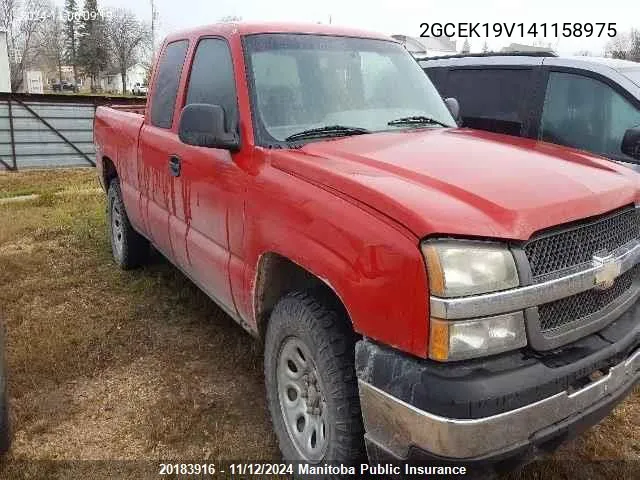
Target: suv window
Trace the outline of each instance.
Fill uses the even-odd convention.
[[[432,82],[441,94],[442,96],[446,98],[445,94],[447,90],[446,83],[446,79],[448,71],[447,67],[433,67],[431,68],[426,68],[425,71]]]
[[[575,74],[551,72],[544,104],[540,134],[542,140],[590,151],[621,160],[625,158],[620,149],[624,134],[627,129],[640,124],[640,111],[610,86],[598,80]]]
[[[181,40],[168,44],[160,59],[151,108],[151,124],[161,128],[171,128],[180,78],[188,46],[188,40]]]
[[[464,126],[514,135],[521,135],[524,118],[525,102],[529,96],[529,86],[532,69],[492,69],[487,67],[480,69],[451,69],[446,78],[446,82],[437,82],[439,90],[443,97],[456,97],[460,103]]]
[[[236,93],[232,59],[228,44],[225,40],[209,38],[200,41],[196,50],[188,85],[186,104],[196,103],[218,105],[222,107],[225,113],[225,121],[227,130],[232,131],[237,123],[238,114]]]

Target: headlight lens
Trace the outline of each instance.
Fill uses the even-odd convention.
[[[422,243],[422,249],[427,265],[431,294],[443,297],[456,297],[486,293],[513,288],[519,286],[519,280],[513,256],[507,246],[496,243],[460,240],[435,240]]]
[[[523,347],[527,345],[523,313],[521,311],[512,313],[472,320],[456,321],[447,321],[431,317],[429,357],[438,361],[453,361],[491,355]]]

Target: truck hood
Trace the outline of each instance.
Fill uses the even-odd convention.
[[[640,175],[625,167],[584,152],[537,141],[466,129],[434,129],[378,133],[310,143],[298,149],[272,151],[271,162],[274,167],[314,183],[334,190],[400,223],[419,238],[434,234],[460,235],[525,240],[534,232],[552,226],[600,214],[636,201],[640,184]]]

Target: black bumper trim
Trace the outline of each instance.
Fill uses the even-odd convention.
[[[445,364],[413,357],[365,338],[356,344],[356,369],[358,378],[421,410],[444,417],[462,419],[476,419],[490,416],[516,409],[573,388],[580,388],[593,372],[600,370],[604,372],[623,361],[640,346],[640,301],[636,303],[610,325],[599,332],[552,352],[540,353],[526,349],[486,358]]]

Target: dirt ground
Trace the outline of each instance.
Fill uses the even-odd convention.
[[[0,198],[40,193],[39,197],[28,201],[0,203],[0,318],[6,327],[9,387],[13,433],[13,449],[0,465],[0,478],[157,478],[157,465],[162,461],[279,460],[279,455],[265,405],[260,346],[171,265],[156,254],[148,267],[124,273],[112,263],[104,225],[104,194],[90,191],[98,186],[93,169],[0,174]],[[604,422],[561,448],[553,457],[508,475],[514,479],[559,478],[631,478],[640,463],[640,389],[636,389]]]

